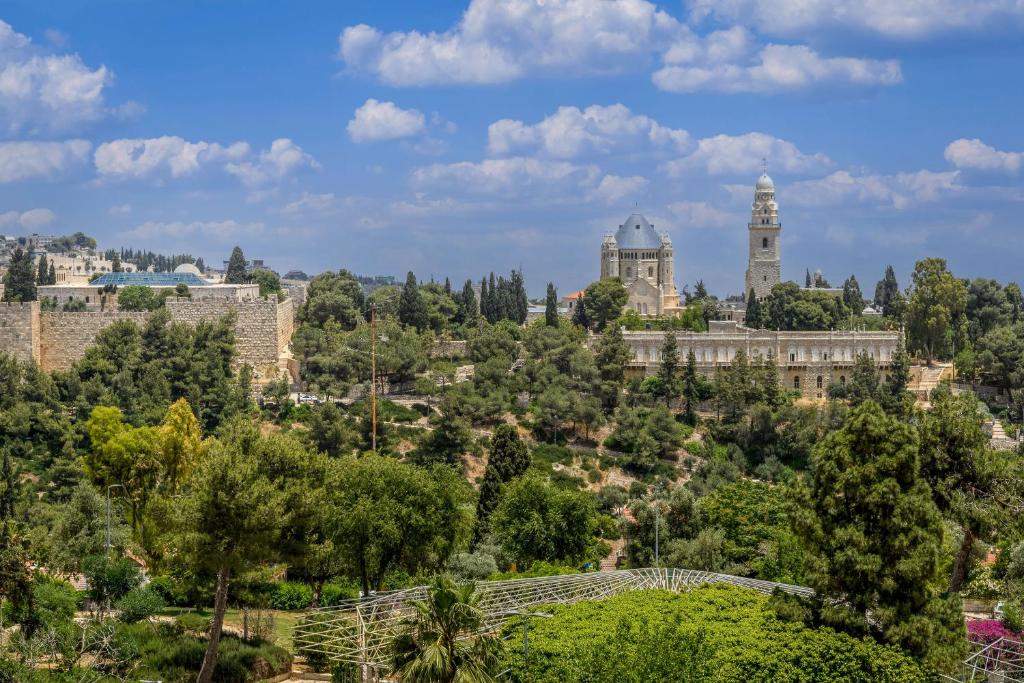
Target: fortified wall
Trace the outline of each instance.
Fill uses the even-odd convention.
[[[875,363],[884,379],[887,374],[890,364],[902,342],[900,331],[853,331],[795,332],[756,330],[744,327],[733,321],[712,321],[708,332],[677,332],[676,339],[680,358],[684,364],[689,353],[693,351],[698,369],[707,376],[713,375],[716,367],[730,365],[741,349],[752,362],[772,357],[778,367],[781,385],[788,390],[799,390],[805,398],[826,398],[829,385],[833,383],[844,384],[849,379],[858,354],[866,353]],[[632,356],[627,369],[633,374],[654,374],[660,365],[664,331],[624,331],[623,336]]]
[[[82,358],[100,331],[119,320],[131,319],[140,325],[145,323],[148,313],[113,310],[77,312],[41,312],[38,302],[23,303],[0,303],[0,351],[5,351],[24,361],[33,360],[45,371],[66,369]],[[235,313],[236,366],[247,364],[253,367],[256,381],[265,381],[279,375],[283,356],[287,355],[294,323],[292,301],[211,299],[197,301],[171,298],[164,303],[172,321],[193,325],[203,321],[214,321],[230,313]]]

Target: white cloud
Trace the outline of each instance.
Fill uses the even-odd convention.
[[[226,240],[242,237],[249,237],[261,235],[267,230],[262,222],[245,223],[234,220],[222,221],[200,221],[184,222],[180,221],[170,222],[147,221],[121,234],[127,237],[143,240],[155,240],[163,238],[172,238],[176,240],[189,237],[203,237],[221,240]]]
[[[144,178],[159,174],[167,173],[176,178],[194,173],[205,165],[243,157],[249,153],[249,145],[243,142],[238,142],[226,147],[216,143],[201,142],[189,142],[177,136],[163,136],[156,138],[119,139],[99,145],[94,156],[97,171],[101,176],[113,178]]]
[[[586,152],[606,153],[619,150],[636,151],[652,147],[681,152],[688,146],[690,138],[685,130],[666,127],[647,116],[632,113],[629,108],[620,103],[608,106],[594,105],[582,110],[572,106],[563,106],[536,124],[528,125],[519,120],[503,119],[492,123],[488,129],[488,148],[491,154],[501,155],[539,148],[549,155],[562,158],[574,158]]]
[[[110,207],[108,211],[109,215],[129,215],[132,211],[132,205],[129,203],[123,203],[125,204],[115,205]]]
[[[605,175],[597,186],[591,193],[590,197],[612,204],[617,203],[626,198],[635,198],[648,186],[648,180],[640,176],[623,177],[612,175]]]
[[[1024,152],[1007,152],[998,150],[984,143],[979,139],[965,139],[961,138],[950,143],[945,150],[945,158],[956,167],[962,169],[994,170],[1014,173],[1018,171],[1024,163]]]
[[[679,176],[691,169],[702,168],[712,174],[736,174],[753,172],[761,168],[761,158],[767,159],[771,168],[779,168],[788,172],[802,172],[825,168],[831,165],[831,160],[824,153],[804,154],[792,143],[763,133],[754,132],[736,136],[722,135],[697,140],[695,151],[685,157],[665,163],[662,167],[670,176]]]
[[[353,118],[347,123],[347,130],[350,138],[357,143],[391,140],[417,135],[425,129],[425,117],[420,111],[413,109],[402,109],[388,100],[383,102],[370,98],[356,110]]]
[[[714,207],[705,202],[680,201],[669,204],[668,209],[678,220],[685,227],[712,228],[735,227],[744,224],[742,218]]]
[[[713,90],[728,92],[771,92],[802,89],[817,85],[840,86],[892,85],[901,82],[900,66],[894,61],[823,55],[803,45],[760,45],[742,25],[701,36],[647,0],[472,0],[458,24],[443,33],[396,32],[385,34],[365,24],[344,28],[339,37],[339,54],[350,72],[370,75],[391,86],[422,86],[440,84],[494,84],[534,75],[603,75],[645,70],[660,58],[663,67],[653,74],[657,87],[674,92]]]
[[[269,150],[264,150],[255,162],[228,163],[225,167],[228,172],[238,177],[243,184],[252,187],[279,181],[299,170],[305,168],[315,169],[321,167],[314,158],[289,139],[280,138],[273,141]]]
[[[87,140],[69,140],[62,142],[0,142],[0,184],[33,178],[43,178],[50,177],[86,160],[92,145]]]
[[[561,161],[553,161],[522,157],[504,159],[489,159],[478,163],[462,162],[447,164],[436,164],[416,169],[412,176],[413,184],[419,187],[463,194],[498,195],[506,198],[514,196],[553,196],[561,198],[578,197],[579,192],[590,192],[597,188],[602,178],[599,168],[593,165],[578,165]]]
[[[669,92],[691,92],[709,90],[725,92],[753,92],[770,94],[775,92],[801,90],[815,85],[834,86],[886,86],[902,83],[900,64],[894,60],[880,60],[843,57],[824,57],[808,46],[771,44],[758,49],[752,35],[741,26],[714,32],[703,38],[687,34],[664,54],[665,65],[652,75],[656,87]]]
[[[64,55],[46,54],[32,45],[28,37],[17,32],[8,24],[0,20],[0,122],[12,133],[24,130],[35,132],[66,129],[75,125],[100,119],[106,114],[103,92],[114,78],[104,65],[93,69],[85,65],[78,55]]]
[[[645,0],[617,0],[613,2],[594,0],[471,0],[458,25],[442,33],[397,32],[385,34],[367,25],[349,26],[339,35],[339,54],[351,71],[373,74],[387,85],[419,86],[443,83],[480,84],[506,82],[540,70],[596,73],[619,72],[631,65],[645,64],[655,45],[663,44],[670,33],[678,29],[680,23]]]
[[[812,36],[824,29],[837,29],[845,32],[856,29],[893,39],[921,39],[935,34],[1000,25],[1020,26],[1024,21],[1024,5],[1018,0],[853,0],[689,0],[692,18],[696,20],[709,15],[721,21],[746,25],[768,34],[787,36]]]
[[[893,175],[865,174],[854,175],[847,171],[838,171],[820,179],[797,182],[785,190],[785,202],[800,206],[813,207],[838,205],[850,203],[889,205],[898,210],[905,209],[917,203],[934,202],[963,193],[966,189],[959,181],[960,171],[940,172],[921,170]]]
[[[37,230],[45,227],[51,224],[55,221],[56,217],[55,213],[49,209],[43,208],[36,208],[24,212],[12,211],[8,211],[0,214],[0,227],[6,228],[13,227],[19,227],[31,230]]]

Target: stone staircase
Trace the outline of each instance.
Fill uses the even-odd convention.
[[[624,553],[625,539],[620,538],[610,542],[611,548],[610,554],[601,560],[600,567],[600,571],[607,571],[617,569],[617,564],[619,559]]]
[[[908,389],[913,393],[919,402],[928,403],[932,391],[944,380],[951,380],[953,376],[953,367],[951,363],[935,363],[931,366],[920,366],[914,370],[911,381],[908,385]]]

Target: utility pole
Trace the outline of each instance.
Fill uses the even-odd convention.
[[[112,547],[111,530],[111,497],[110,493],[113,488],[124,488],[124,486],[119,484],[115,484],[107,487],[106,496],[106,550],[108,558]]]
[[[659,542],[660,520],[660,507],[656,498],[654,502],[655,520],[655,568],[660,567]]]
[[[372,450],[375,455],[377,449],[376,440],[377,442],[376,402],[376,360],[375,353],[376,343],[375,320],[375,303],[371,303],[371,318],[370,325],[371,347],[371,404]]]

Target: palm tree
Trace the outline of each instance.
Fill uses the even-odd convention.
[[[426,600],[414,602],[416,615],[408,620],[408,630],[393,641],[392,668],[403,683],[491,683],[496,680],[492,674],[503,649],[503,642],[494,635],[480,633],[484,626],[484,613],[478,606],[480,598],[473,583],[459,584],[449,575],[442,575],[434,578],[428,589]]]

